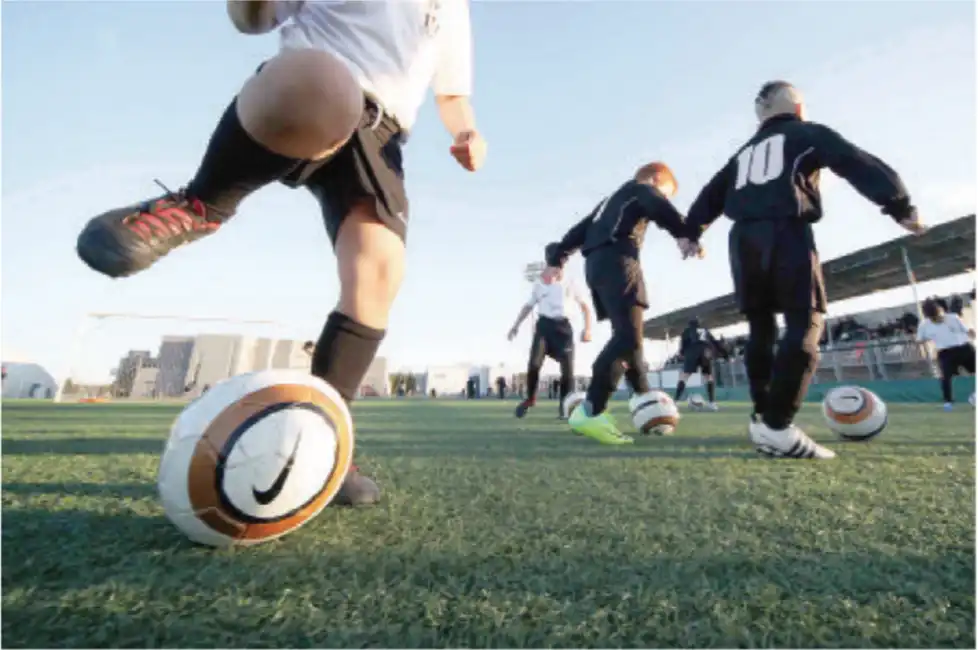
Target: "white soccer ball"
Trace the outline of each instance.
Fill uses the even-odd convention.
[[[860,441],[869,440],[882,432],[887,423],[887,406],[873,391],[857,386],[842,386],[830,390],[826,395],[822,404],[823,415],[830,429],[845,440]]]
[[[581,391],[577,392],[572,392],[565,397],[562,403],[562,413],[565,418],[570,416],[574,409],[582,402],[586,399],[586,393]]]
[[[666,393],[657,390],[653,390],[646,393],[633,395],[629,401],[629,408],[635,428],[644,434],[669,435],[673,433],[680,418],[680,413],[673,399]]]
[[[700,410],[704,409],[706,405],[706,401],[702,395],[697,393],[689,395],[688,401],[688,405],[691,410]]]
[[[218,383],[186,407],[174,422],[159,466],[158,490],[166,515],[174,525],[195,542],[212,546],[251,545],[275,539],[297,529],[317,515],[337,494],[351,466],[354,447],[354,428],[347,406],[338,393],[326,382],[301,371],[269,370],[238,375]]]
[[[974,391],[969,397],[968,400],[969,404],[973,407],[975,407],[976,403],[976,399]]]

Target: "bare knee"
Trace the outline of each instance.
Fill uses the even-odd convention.
[[[330,54],[317,49],[284,50],[264,65],[258,74],[249,79],[239,94],[237,108],[240,120],[246,131],[266,147],[284,156],[301,159],[320,159],[344,144],[356,129],[363,111],[363,93],[356,80],[345,64]]]
[[[391,308],[399,290],[404,275],[404,243],[397,235],[376,219],[372,206],[365,202],[356,207],[344,221],[338,234],[336,246],[341,288],[338,308],[340,312],[369,327],[380,329],[386,329]]]

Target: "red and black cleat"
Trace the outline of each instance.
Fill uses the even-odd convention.
[[[535,405],[535,400],[526,399],[521,402],[516,408],[514,413],[516,418],[522,418],[526,415],[527,411]]]
[[[168,192],[164,196],[142,203],[107,212],[91,220],[78,237],[76,250],[80,258],[93,270],[113,278],[129,276],[147,268],[176,248],[202,238],[216,231],[224,221],[224,217],[211,213],[203,202],[182,192]]]

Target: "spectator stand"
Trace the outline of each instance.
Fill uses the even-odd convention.
[[[973,214],[934,226],[923,237],[905,236],[822,263],[828,296],[834,301],[856,298],[877,292],[958,275],[975,269],[975,218]],[[823,355],[815,381],[884,380],[925,376],[933,373],[928,351],[915,343],[913,338],[920,318],[918,304],[911,304],[829,319],[822,338]],[[644,333],[647,339],[668,341],[681,332],[693,315],[697,316],[704,327],[716,329],[744,322],[731,293],[691,306],[653,317],[645,322]],[[730,362],[718,364],[718,381],[731,387],[746,384],[746,375],[742,359],[747,336],[721,340],[731,358]],[[974,291],[967,295],[944,297],[948,309],[956,298],[966,312],[970,312]],[[671,370],[680,360],[675,356],[666,361],[662,371]]]

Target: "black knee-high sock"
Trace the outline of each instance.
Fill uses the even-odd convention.
[[[234,214],[239,204],[250,194],[264,186],[280,179],[296,168],[302,161],[274,153],[256,141],[246,132],[239,119],[236,98],[226,110],[213,133],[199,168],[187,188],[188,194],[202,201],[222,216],[228,217]]]
[[[953,403],[952,381],[952,377],[950,373],[944,373],[941,378],[940,383],[943,396],[945,403]]]
[[[774,359],[774,346],[777,335],[777,325],[774,313],[763,312],[747,313],[749,328],[749,337],[745,352],[745,364],[749,382],[750,392],[755,412],[762,415],[768,409],[770,388]]]
[[[680,380],[676,387],[675,396],[675,400],[678,401],[681,399],[683,394],[686,387],[686,381]]]
[[[385,331],[367,327],[338,312],[332,312],[328,318],[315,349],[312,365],[312,374],[323,379],[333,386],[348,403],[355,398],[359,387],[370,366],[385,335]]]
[[[763,416],[764,423],[775,429],[784,428],[791,424],[802,404],[812,377],[817,367],[819,356],[818,342],[821,335],[823,320],[821,313],[813,313],[806,311],[785,313],[785,332],[778,346],[770,385],[769,406]]]
[[[707,382],[707,390],[708,396],[710,403],[715,402],[715,381],[712,379]]]
[[[528,369],[527,376],[527,395],[525,401],[532,403],[535,403],[539,385],[539,381],[540,367],[534,366],[531,365]]]
[[[563,404],[564,400],[572,391],[574,381],[573,372],[573,363],[571,359],[565,358],[560,362],[561,374],[558,392],[558,413],[563,415]]]

